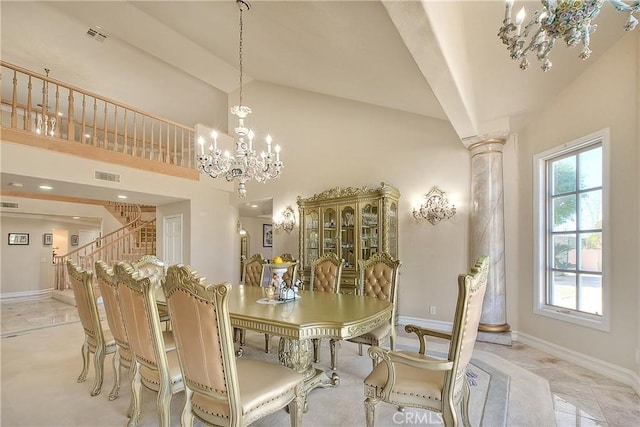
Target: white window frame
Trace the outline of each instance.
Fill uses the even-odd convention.
[[[534,305],[533,310],[536,314],[604,331],[609,331],[611,314],[610,305],[610,268],[609,255],[611,251],[610,241],[609,212],[610,141],[609,129],[607,128],[533,156],[534,188],[533,200],[534,218]],[[547,160],[579,150],[595,143],[600,143],[602,147],[602,213],[603,217],[602,230],[603,247],[602,258],[602,315],[596,315],[558,307],[547,305],[545,300],[547,275],[546,216],[546,181],[547,177],[546,166]]]

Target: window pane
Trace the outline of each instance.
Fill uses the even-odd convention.
[[[595,229],[602,229],[602,190],[595,190],[580,194],[580,219],[579,228],[580,230]]]
[[[599,275],[592,275],[584,274],[579,277],[580,287],[580,299],[578,308],[580,311],[602,315],[602,277]]]
[[[572,156],[552,162],[552,195],[562,194],[575,191],[576,189],[576,156]]]
[[[552,199],[552,204],[553,226],[552,231],[556,232],[559,231],[572,231],[576,229],[576,199],[574,194],[560,197]]]
[[[576,309],[576,275],[571,273],[553,272],[552,274],[549,294],[550,292],[550,304],[571,309]]]
[[[576,246],[575,237],[572,233],[571,235],[556,235],[552,236],[552,251],[553,267],[554,269],[573,270],[576,268]]]
[[[594,272],[602,272],[602,233],[581,233],[580,236],[581,247],[580,256],[580,269],[582,270]]]
[[[580,174],[579,181],[579,189],[585,189],[602,186],[602,147],[598,147],[580,154],[579,157]]]

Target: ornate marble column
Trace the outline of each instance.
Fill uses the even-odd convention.
[[[471,152],[471,197],[470,252],[472,262],[482,255],[488,255],[490,259],[490,265],[487,287],[479,329],[482,332],[507,332],[510,328],[506,321],[506,300],[504,222],[503,176],[503,163],[502,148],[507,140],[500,138],[492,138],[476,141],[466,146]]]

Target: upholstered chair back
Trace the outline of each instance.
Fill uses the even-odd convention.
[[[246,261],[245,266],[245,270],[243,278],[245,285],[252,286],[261,286],[263,278],[265,260],[261,254],[255,254]]]
[[[160,287],[166,273],[166,264],[154,255],[144,255],[139,259],[132,262],[131,265],[140,278],[144,278],[148,277],[152,278],[156,286],[155,293],[156,300],[160,302],[165,302],[164,294],[158,290]]]
[[[396,297],[398,281],[398,275],[401,262],[392,258],[391,256],[383,252],[379,252],[370,257],[368,260],[359,260],[360,278],[358,291],[359,295],[367,296],[389,301],[393,304],[394,311],[391,319],[395,319]]]
[[[238,399],[236,364],[234,352],[232,331],[226,301],[231,284],[208,285],[187,266],[178,265],[169,267],[164,287],[172,319],[172,323],[185,384],[189,388],[197,392],[193,397],[193,405],[210,408],[215,407],[215,413],[228,420],[232,411],[241,411],[240,407],[234,406]],[[239,420],[239,412],[233,417]]]
[[[336,254],[331,252],[325,254],[317,259],[311,266],[311,274],[310,281],[312,291],[339,293],[340,283],[342,270],[344,263],[343,259],[338,258]]]
[[[93,285],[93,272],[90,270],[84,270],[77,266],[72,260],[67,260],[67,269],[74,295],[79,317],[89,345],[94,347],[100,343],[104,343],[103,331],[100,322]]]
[[[139,277],[130,264],[123,262],[118,262],[114,268],[115,278],[120,305],[130,347],[139,362],[145,367],[155,371],[165,369],[167,364],[164,347],[161,352],[156,349],[157,343],[163,343],[159,317],[152,287],[155,283],[152,279]],[[161,353],[159,359],[156,353]],[[148,374],[143,376],[147,378]]]
[[[481,318],[483,302],[486,289],[489,261],[489,257],[480,257],[472,268],[470,274],[459,274],[458,283],[459,292],[452,332],[452,339],[448,359],[454,361],[455,383],[454,395],[458,393],[463,384],[462,378],[465,374],[467,366],[471,358],[477,336],[478,326]]]
[[[103,300],[104,308],[108,324],[116,342],[122,348],[129,349],[128,339],[122,318],[113,269],[101,260],[95,262],[96,277]]]

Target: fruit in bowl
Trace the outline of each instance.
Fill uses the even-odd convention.
[[[279,256],[278,256],[274,258],[273,259],[272,263],[275,264],[280,264],[284,263],[283,259]]]

